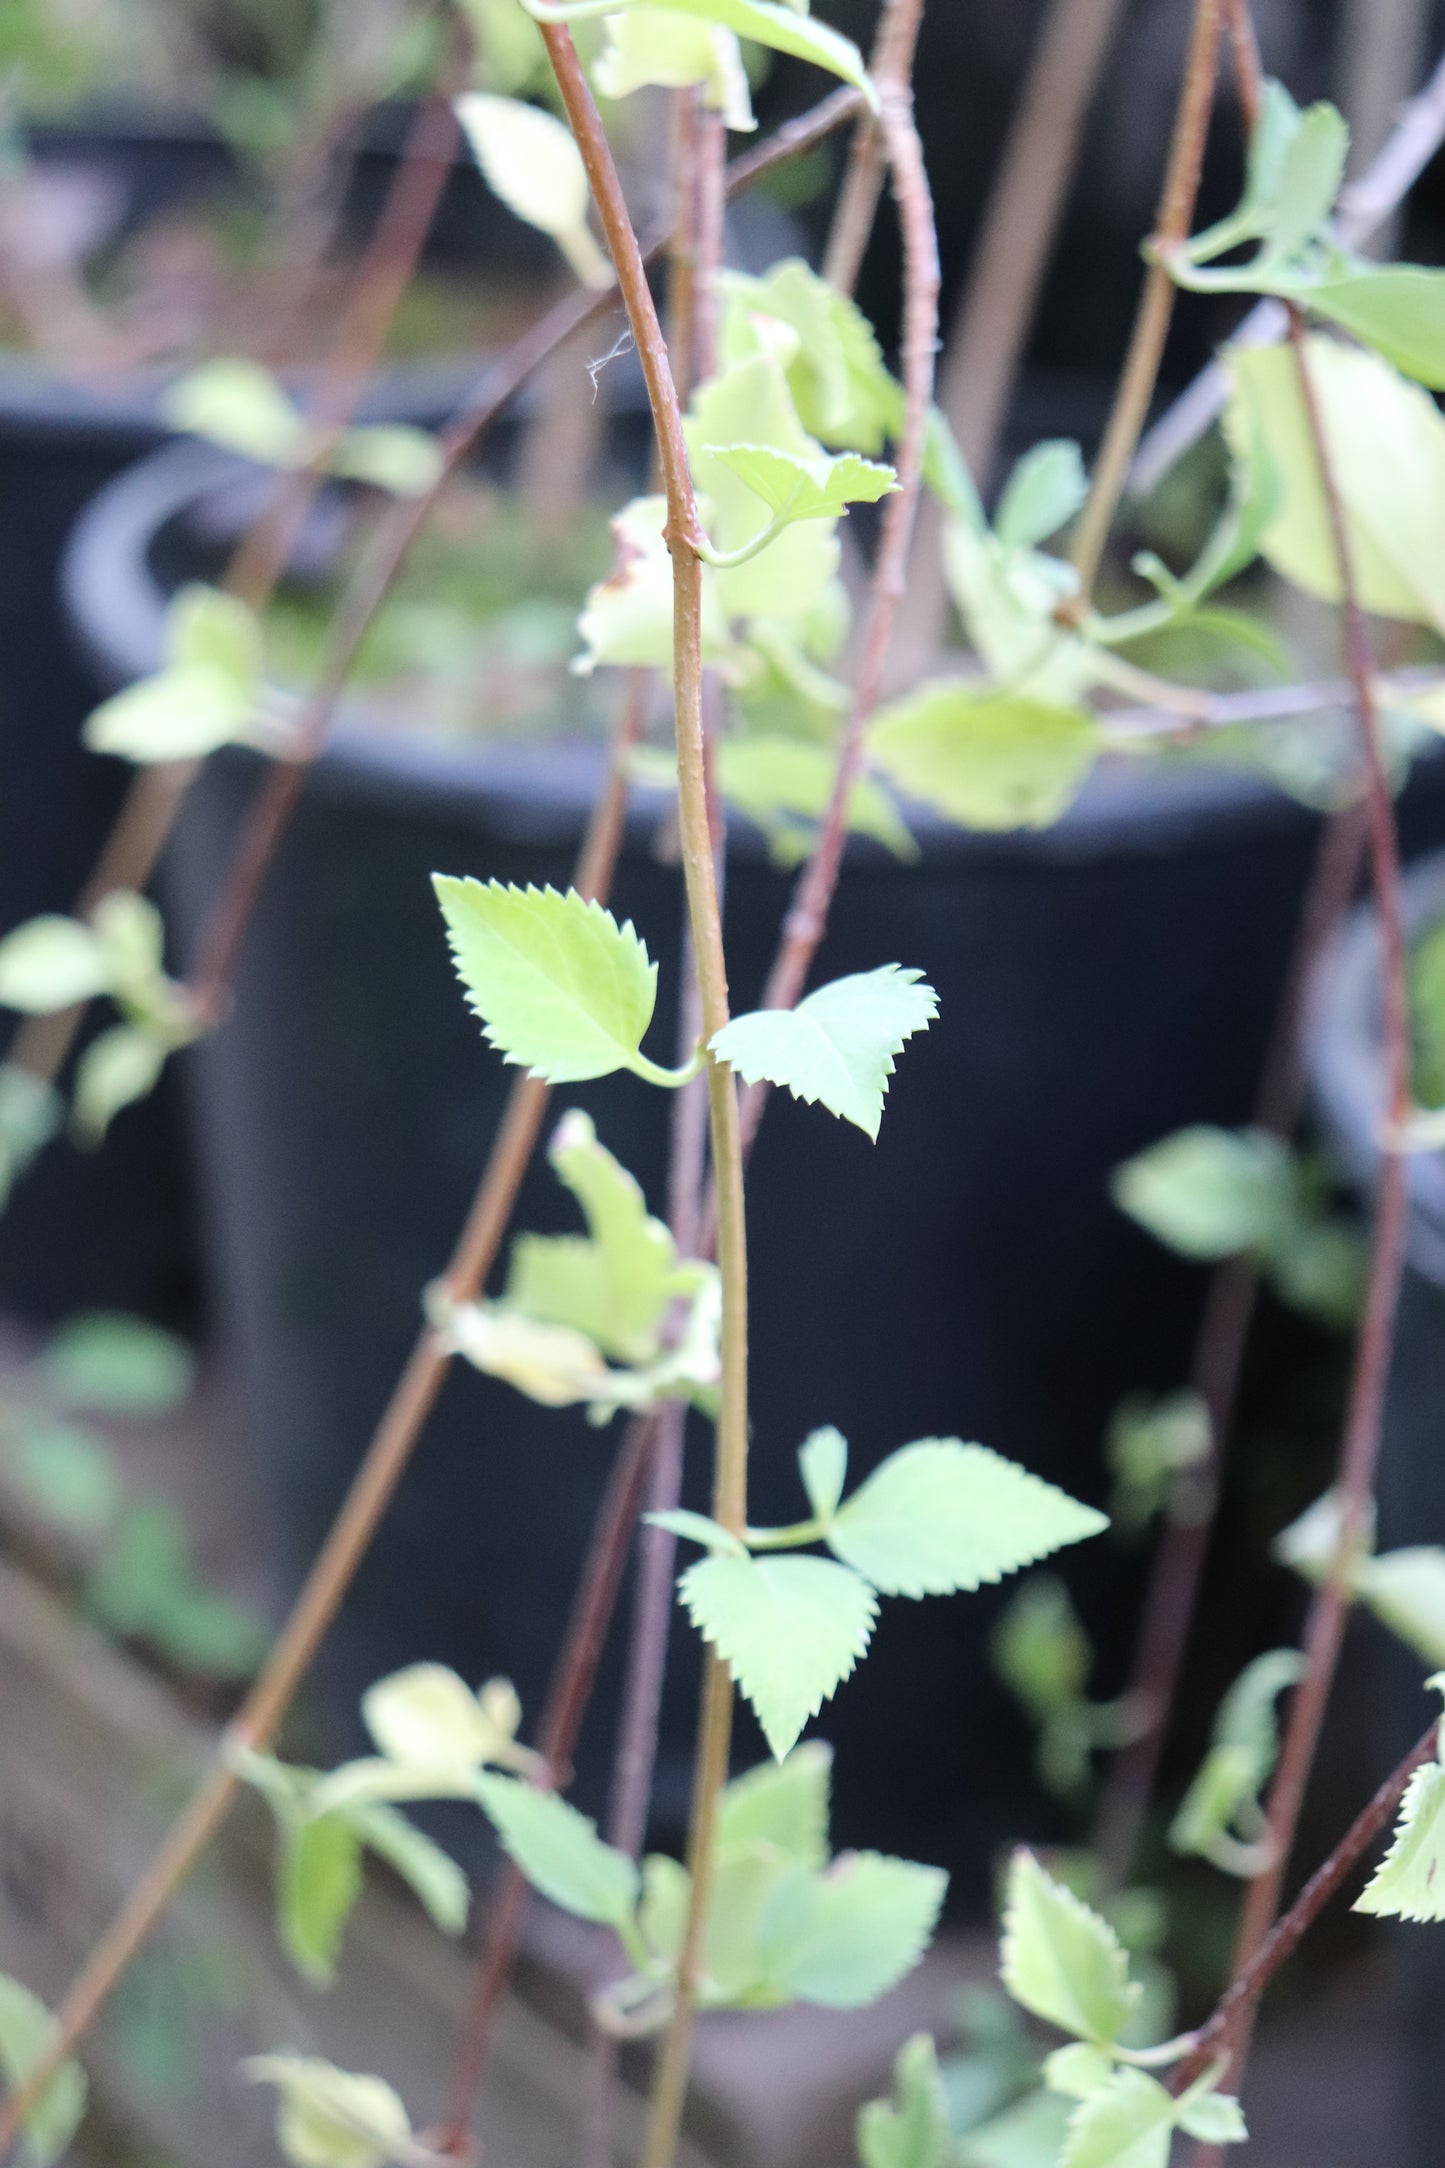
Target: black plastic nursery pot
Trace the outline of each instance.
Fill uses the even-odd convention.
[[[1388,1391],[1378,1490],[1379,1548],[1445,1543],[1445,1155],[1425,1152],[1410,1157],[1407,1253]],[[1317,1007],[1312,1054],[1313,1088],[1328,1131],[1347,1169],[1368,1195],[1378,1186],[1378,1137],[1385,1101],[1381,1035],[1381,945],[1374,911],[1362,910],[1352,919],[1329,965]],[[1445,2028],[1445,1944],[1438,1929],[1410,1924],[1393,1931],[1403,1979],[1414,2168],[1431,2168],[1438,2158],[1440,2119],[1445,2112],[1445,2072],[1439,2048]],[[1423,1664],[1392,1643],[1381,1661],[1386,1668],[1379,1729],[1370,1766],[1384,1771],[1417,1738],[1432,1714],[1434,1695],[1422,1691]],[[1445,853],[1420,862],[1405,878],[1406,929],[1412,941],[1445,916]],[[1374,1780],[1362,1768],[1361,1798]]]
[[[69,634],[57,580],[64,540],[84,506],[114,477],[168,436],[159,411],[161,377],[66,373],[17,355],[0,356],[0,735],[0,933],[41,911],[68,911],[97,859],[130,780],[118,762],[96,760],[81,744],[80,725],[105,688]],[[80,1154],[61,1141],[49,1149],[16,1189],[0,1222],[0,1309],[40,1322],[91,1304],[136,1308],[173,1323],[195,1322],[197,1248],[176,1088],[168,1081],[114,1132],[103,1155]],[[93,177],[113,193],[113,230],[119,236],[235,185],[234,162],[219,137],[202,123],[118,112],[35,129],[30,146],[39,163]],[[501,212],[469,161],[459,156],[437,217],[431,253],[444,264],[495,264],[512,285],[551,273],[543,239]],[[444,360],[412,363],[382,375],[367,404],[371,417],[438,423],[450,412],[478,367]],[[381,114],[354,174],[349,223],[363,235],[376,216],[395,163],[406,115]]]
[[[755,1519],[788,1520],[801,1510],[794,1451],[810,1428],[831,1421],[851,1439],[855,1475],[912,1437],[978,1438],[1095,1503],[1105,1498],[1101,1434],[1125,1391],[1176,1386],[1183,1373],[1202,1283],[1137,1233],[1107,1201],[1109,1170],[1183,1122],[1247,1118],[1317,833],[1314,820],[1253,783],[1207,769],[1106,768],[1059,827],[1042,835],[971,835],[919,818],[920,864],[902,867],[872,846],[851,847],[816,978],[898,961],[922,968],[940,994],[940,1021],[900,1058],[879,1142],[778,1094],[761,1133],[749,1179]],[[347,710],[306,788],[251,931],[228,1023],[187,1061],[215,1294],[283,1511],[290,1585],[314,1552],[414,1336],[422,1290],[449,1253],[512,1080],[462,1003],[429,884],[434,870],[565,887],[603,756],[578,743],[410,742]],[[425,1656],[513,1678],[532,1713],[543,1695],[615,1439],[458,1366],[329,1647],[323,1669],[336,1708],[387,1668]],[[837,1836],[949,1865],[960,1908],[982,1907],[998,1843],[1058,1828],[1039,1805],[1025,1729],[991,1676],[986,1643],[1004,1591],[885,1608],[869,1658],[830,1704],[820,1729],[837,1747]],[[187,562],[186,515],[204,484],[193,454],[168,451],[111,486],[80,523],[66,572],[80,638],[115,682],[155,667],[163,593]],[[229,750],[206,766],[168,867],[184,948],[262,775],[257,757]],[[658,854],[659,802],[635,804],[612,898],[662,963],[656,1047],[667,1048],[681,929],[680,874]],[[728,950],[735,1007],[756,1002],[791,886],[741,824],[728,845]],[[555,1113],[580,1104],[659,1209],[664,1193],[667,1105],[627,1076],[556,1094]],[[1137,1594],[1137,1563],[1106,1538],[1059,1561],[1115,1669]],[[665,1718],[657,1833],[676,1836],[688,1777],[695,1642],[681,1623]],[[613,1636],[581,1749],[577,1795],[589,1812],[604,1806],[622,1657]],[[573,1225],[571,1203],[541,1161],[529,1172],[514,1224],[552,1232]],[[740,1755],[762,1753],[750,1719],[739,1728]],[[694,1503],[705,1503],[701,1451],[689,1473]]]

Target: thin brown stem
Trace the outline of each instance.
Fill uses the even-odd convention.
[[[1138,1734],[1114,1757],[1099,1808],[1094,1843],[1108,1885],[1121,1888],[1128,1879],[1153,1793],[1161,1753],[1176,1701],[1212,1534],[1259,1280],[1252,1261],[1237,1257],[1219,1266],[1211,1277],[1192,1364],[1191,1384],[1209,1412],[1210,1452],[1206,1464],[1190,1471],[1191,1510],[1187,1518],[1169,1518],[1157,1542],[1137,1636],[1127,1699],[1142,1721]],[[1297,1126],[1304,1092],[1303,1032],[1317,969],[1355,893],[1365,842],[1363,811],[1354,805],[1326,823],[1298,926],[1290,966],[1255,1106],[1254,1125],[1285,1140]]]
[[[876,217],[888,160],[886,137],[879,116],[864,111],[854,135],[825,251],[822,276],[841,293],[851,295],[855,290]],[[886,0],[869,64],[874,81],[910,82],[922,21],[924,0]]]
[[[1175,285],[1158,254],[1148,268],[1128,354],[1071,553],[1085,598],[1090,593],[1155,388],[1174,307]],[[1156,224],[1155,243],[1160,253],[1187,240],[1197,197],[1217,71],[1221,29],[1221,0],[1195,0],[1190,46]]]
[[[265,1664],[224,1736],[221,1751],[120,1912],[96,1945],[57,2011],[54,2035],[45,2053],[0,2108],[0,2160],[4,2157],[55,2071],[88,2031],[222,1821],[240,1783],[231,1770],[236,1747],[263,1748],[271,1742],[365,1555],[423,1431],[453,1358],[445,1342],[426,1328],[419,1335],[345,1498]],[[536,1143],[550,1095],[547,1085],[527,1075],[513,1086],[474,1201],[442,1279],[454,1302],[474,1300],[492,1267]],[[575,884],[587,897],[606,897],[620,844],[626,803],[631,709],[624,709],[613,760],[579,856]]]
[[[673,564],[675,701],[681,853],[707,1044],[728,1021],[728,994],[708,795],[703,716],[701,538],[677,394],[658,317],[606,135],[567,30],[544,23],[542,33],[609,248],[646,381],[662,463],[668,506],[665,534]],[[726,1065],[709,1058],[707,1069],[712,1154],[720,1200],[718,1253],[723,1302],[719,1404],[712,1509],[722,1525],[739,1534],[746,1523],[747,1424],[747,1287],[742,1154],[736,1089]],[[688,1849],[692,1891],[679,1961],[674,2014],[659,2060],[643,2168],[668,2168],[676,2149],[685,2092],[703,1927],[711,1882],[717,1800],[726,1775],[733,1688],[727,1667],[710,1655],[699,1743],[698,1775]]]
[[[1383,1426],[1384,1403],[1403,1266],[1408,1203],[1406,1161],[1390,1150],[1383,1158],[1362,1326],[1358,1340],[1336,1486],[1340,1515],[1339,1544],[1332,1570],[1311,1605],[1304,1642],[1305,1672],[1293,1698],[1267,1806],[1268,1866],[1249,1884],[1236,1947],[1234,1973],[1242,1973],[1263,1943],[1276,1914],[1349,1614],[1350,1563],[1367,1535]],[[1383,760],[1370,637],[1358,597],[1353,546],[1313,377],[1302,320],[1292,312],[1291,331],[1303,405],[1319,471],[1339,576],[1345,661],[1355,692],[1365,775],[1374,893],[1382,933],[1385,1091],[1385,1120],[1396,1131],[1409,1116],[1411,1060],[1406,949],[1393,804]],[[1236,2028],[1230,2074],[1237,2085],[1247,2058],[1253,2019],[1247,2015]],[[1199,2154],[1200,2168],[1215,2156],[1207,2149]]]
[[[1170,2088],[1178,2095],[1218,2062],[1243,2024],[1250,2021],[1266,1988],[1297,1950],[1304,1937],[1353,1872],[1395,1812],[1414,1773],[1436,1756],[1440,1725],[1435,1722],[1372,1796],[1340,1843],[1302,1889],[1287,1913],[1277,1921],[1246,1966],[1237,1973],[1210,2017],[1194,2036],[1188,2053],[1172,2075]]]
[[[940,380],[940,404],[981,487],[985,485],[993,464],[1000,430],[1077,159],[1080,135],[1123,8],[1123,0],[1053,0],[989,197],[969,279],[946,348],[948,358]]]

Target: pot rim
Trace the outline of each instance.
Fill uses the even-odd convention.
[[[1312,1095],[1349,1179],[1369,1196],[1378,1189],[1382,1154],[1377,1135],[1384,1115],[1385,1089],[1382,1056],[1382,944],[1377,910],[1371,902],[1353,910],[1318,978],[1309,1020],[1308,1057]],[[1445,1288],[1445,1152],[1411,1154],[1407,1168],[1410,1209],[1408,1252],[1412,1265]],[[1412,940],[1445,914],[1445,851],[1439,851],[1408,870],[1403,878],[1403,913],[1407,940]]]
[[[1164,770],[1120,760],[1103,762],[1069,813],[1049,830],[997,832],[965,831],[927,808],[905,802],[904,811],[929,863],[960,860],[1077,864],[1114,856],[1166,855],[1231,845],[1276,833],[1305,833],[1320,818],[1262,780],[1221,767],[1187,766]],[[78,643],[107,689],[119,687],[159,668],[166,598],[150,561],[157,538],[201,493],[246,470],[245,461],[188,439],[167,445],[141,459],[97,493],[75,523],[61,563],[61,590]],[[318,790],[404,798],[449,807],[505,807],[520,826],[547,835],[578,832],[594,795],[605,756],[604,749],[567,740],[493,741],[424,740],[378,727],[374,707],[368,725],[360,726],[361,704],[349,698],[307,785]],[[896,864],[876,842],[853,837],[848,848],[873,864]],[[668,794],[639,792],[650,834]],[[762,841],[748,824],[739,824],[754,846]]]

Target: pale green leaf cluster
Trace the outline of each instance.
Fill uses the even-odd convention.
[[[1402,372],[1433,388],[1445,387],[1445,274],[1413,265],[1374,263],[1350,254],[1335,238],[1328,222],[1345,171],[1349,130],[1335,107],[1319,102],[1302,113],[1281,84],[1270,82],[1253,135],[1244,196],[1236,211],[1164,259],[1175,280],[1192,290],[1274,294],[1327,320],[1373,349]],[[1259,245],[1250,261],[1207,269],[1228,252],[1251,241]]]
[[[764,830],[775,862],[787,868],[811,855],[832,796],[837,763],[831,747],[802,738],[749,732],[745,735],[725,738],[716,747],[715,766],[719,788],[728,804]],[[917,847],[892,798],[877,782],[864,775],[853,784],[847,808],[848,831],[874,839],[902,861],[917,859]],[[669,760],[666,771],[670,780],[676,772]]]
[[[1055,824],[1074,802],[1096,763],[1101,743],[1098,725],[1084,708],[1020,691],[993,690],[972,680],[936,680],[882,709],[868,731],[868,760],[902,796],[930,806],[960,826],[984,830],[1039,829]]]
[[[406,2107],[394,2089],[377,2075],[346,2073],[323,2059],[282,2053],[248,2058],[241,2066],[242,2074],[253,2082],[275,2086],[278,2095],[276,2130],[277,2146],[293,2168],[383,2168],[386,2163],[412,2164],[419,2155]]]
[[[1262,1870],[1270,1855],[1267,1819],[1261,1796],[1278,1758],[1279,1736],[1274,1704],[1279,1694],[1297,1683],[1304,1671],[1303,1659],[1295,1649],[1279,1649],[1252,1660],[1224,1697],[1217,1714],[1209,1752],[1184,1796],[1168,1834],[1172,1849],[1204,1857],[1224,1872],[1248,1878]]]
[[[0,941],[0,1004],[28,1014],[54,1014],[107,994],[123,1018],[87,1045],[77,1066],[71,1120],[78,1142],[97,1146],[120,1108],[146,1096],[155,1085],[168,1055],[194,1038],[196,1027],[185,988],[165,975],[163,960],[164,929],[156,906],[132,891],[116,890],[101,898],[87,921],[49,914],[32,919]],[[11,1086],[10,1096],[19,1106],[24,1098]],[[34,1111],[51,1106],[40,1100]]]
[[[701,87],[708,107],[719,112],[729,130],[747,132],[755,129],[747,74],[736,32],[700,17],[696,18],[662,7],[636,4],[602,18],[607,41],[591,69],[593,83],[601,96],[617,99],[649,85],[673,89]]]
[[[809,16],[807,1],[783,0],[523,0],[530,14],[539,22],[565,24],[594,17],[630,13],[640,6],[649,14],[672,14],[703,22],[820,67],[863,91],[872,103],[877,99],[858,48],[839,32]]]
[[[1445,1918],[1445,1771],[1437,1741],[1437,1759],[1414,1771],[1404,1796],[1390,1849],[1354,1907],[1359,1912],[1420,1922],[1437,1922]],[[1438,1674],[1427,1683],[1434,1689],[1445,1690],[1445,1678]]]
[[[66,2059],[21,2127],[22,2156],[30,2168],[52,2168],[67,2152],[85,2114],[88,2081],[76,2061]],[[9,2092],[21,2085],[50,2044],[55,2022],[45,2005],[20,1981],[0,1973],[0,2068]]]
[[[253,360],[226,357],[208,361],[183,376],[163,395],[162,412],[172,428],[199,436],[257,464],[285,469],[303,470],[323,455],[329,471],[398,496],[423,497],[435,486],[443,468],[437,441],[422,430],[403,424],[358,424],[326,435],[315,430],[272,373]]]
[[[1330,1209],[1319,1171],[1272,1134],[1258,1129],[1229,1130],[1196,1124],[1161,1140],[1115,1170],[1111,1185],[1115,1204],[1158,1240],[1186,1257],[1205,1262],[1246,1255],[1262,1270],[1281,1299],[1327,1323],[1346,1329],[1356,1316],[1363,1285],[1363,1252],[1354,1226]]]
[[[916,1963],[933,1931],[947,1880],[939,1870],[866,1852],[830,1858],[828,1840],[829,1749],[815,1743],[731,1782],[720,1803],[711,1899],[703,1936],[699,2001],[704,2008],[760,2008],[800,2001],[836,2008],[860,2007],[884,1993]],[[636,2033],[662,2024],[669,2010],[690,1900],[689,1874],[674,1860],[657,1854],[637,1863],[600,1839],[593,1824],[563,1799],[505,1776],[486,1776],[478,1794],[506,1849],[536,1888],[561,1908],[615,1930],[635,1971],[600,1999],[598,2018]]]
[[[598,1140],[590,1117],[574,1109],[559,1124],[548,1153],[554,1168],[583,1209],[588,1235],[520,1236],[514,1246],[506,1289],[500,1300],[457,1304],[439,1286],[428,1292],[428,1316],[456,1353],[546,1406],[585,1405],[592,1421],[604,1424],[621,1408],[639,1409],[669,1398],[685,1398],[711,1409],[720,1373],[721,1284],[714,1265],[679,1258],[669,1230],[649,1214],[639,1185]]]
[[[298,1970],[316,1986],[330,1985],[348,1919],[362,1890],[364,1853],[381,1857],[411,1888],[437,1926],[455,1936],[465,1927],[468,1910],[467,1880],[450,1856],[398,1811],[397,1803],[434,1799],[481,1800],[486,1770],[500,1767],[536,1775],[541,1764],[516,1738],[522,1711],[508,1681],[490,1680],[474,1694],[449,1667],[421,1662],[377,1682],[362,1699],[362,1716],[378,1751],[324,1774],[247,1751],[236,1756],[236,1771],[265,1797],[276,1819],[278,1843],[276,1894],[278,1936]]]
[[[1212,1453],[1212,1426],[1207,1404],[1199,1393],[1186,1389],[1156,1398],[1132,1395],[1119,1406],[1110,1422],[1105,1451],[1113,1478],[1109,1517],[1117,1529],[1127,1534],[1142,1532],[1159,1511],[1177,1524],[1195,1523],[1208,1512],[1209,1488],[1207,1469]]]
[[[978,1589],[1104,1528],[1103,1517],[982,1446],[951,1439],[919,1440],[888,1457],[844,1500],[847,1447],[832,1428],[814,1433],[800,1451],[800,1468],[814,1517],[786,1529],[748,1529],[742,1541],[695,1515],[664,1517],[677,1534],[708,1545],[711,1555],[686,1569],[678,1585],[681,1597],[699,1630],[729,1663],[738,1686],[753,1706],[769,1744],[780,1759],[867,1649],[879,1595],[918,1597]],[[834,1558],[771,1556],[817,1543],[825,1544]]]
[[[1372,1524],[1347,1563],[1343,1584],[1353,1601],[1363,1603],[1387,1629],[1432,1667],[1445,1665],[1445,1547],[1434,1545],[1405,1546],[1385,1553],[1374,1553]],[[1318,1588],[1334,1573],[1344,1532],[1338,1495],[1331,1491],[1320,1498],[1275,1540],[1273,1555]]]
[[[517,217],[553,238],[581,283],[600,288],[611,284],[612,269],[587,224],[590,189],[581,156],[568,126],[551,114],[522,100],[482,91],[468,91],[455,100],[458,118],[490,188]]]
[[[1355,588],[1365,609],[1382,616],[1445,630],[1445,553],[1434,514],[1445,479],[1445,423],[1430,396],[1379,356],[1315,334],[1305,344],[1306,359],[1349,535]],[[1330,604],[1340,601],[1340,576],[1310,423],[1294,353],[1288,346],[1241,349],[1227,357],[1230,391],[1223,427],[1237,468],[1258,458],[1263,445],[1274,479],[1273,508],[1259,535],[1259,548],[1273,568],[1304,591]]]
[[[1097,1749],[1122,1747],[1137,1733],[1137,1718],[1127,1698],[1102,1703],[1089,1700],[1086,1690],[1093,1663],[1094,1650],[1062,1581],[1050,1574],[1033,1574],[1024,1581],[998,1619],[989,1641],[994,1669],[1037,1729],[1037,1767],[1041,1783],[1058,1797],[1075,1801],[1088,1789],[1092,1755]]]
[[[167,607],[164,668],[111,697],[92,712],[83,729],[84,742],[91,751],[119,756],[140,764],[199,759],[227,743],[267,742],[264,724],[264,655],[260,626],[253,612],[239,599],[198,583],[181,588]]]
[[[679,1071],[662,1070],[641,1051],[655,1005],[656,969],[634,929],[576,893],[434,877],[458,974],[488,1039],[506,1058],[552,1083],[586,1080],[626,1068],[654,1083],[677,1086],[696,1073],[697,1062]],[[711,1052],[750,1082],[765,1078],[852,1121],[876,1140],[894,1054],[936,1014],[936,998],[917,973],[892,965],[823,986],[791,1011],[764,1011],[733,1019],[711,1042]],[[517,1368],[548,1367],[547,1344],[528,1332],[516,1358]],[[552,1341],[552,1355],[570,1377],[578,1362],[596,1374],[577,1342]],[[530,1316],[529,1324],[573,1331],[586,1323],[570,1305],[564,1315]],[[489,1318],[486,1368],[506,1357]],[[561,1399],[591,1398],[571,1385]]]
[[[1028,2012],[1074,2036],[1074,2044],[1051,2055],[1043,2067],[1046,2086],[1079,2102],[1069,2118],[1059,2168],[1166,2168],[1175,2130],[1209,2143],[1239,2143],[1247,2135],[1237,2101],[1217,2091],[1219,2072],[1210,2072],[1177,2097],[1144,2069],[1121,2039],[1138,2007],[1143,1989],[1131,1978],[1126,1952],[1111,1926],[1068,1887],[1050,1876],[1033,1854],[1022,1849],[1013,1856],[1007,1883],[1000,1971],[1008,1991]],[[1177,2055],[1186,2053],[1188,2040],[1179,2041]]]
[[[820,1104],[876,1141],[895,1056],[914,1033],[925,1028],[937,1015],[937,997],[918,972],[891,965],[834,981],[807,996],[792,1010],[765,1010],[735,1018],[709,1042],[711,1051],[750,1084],[764,1081],[787,1088],[798,1100]]]

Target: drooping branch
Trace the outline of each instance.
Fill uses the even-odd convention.
[[[1241,2026],[1252,2021],[1261,1997],[1386,1826],[1399,1805],[1413,1774],[1436,1755],[1439,1725],[1434,1722],[1376,1792],[1336,1848],[1305,1885],[1286,1914],[1277,1921],[1246,1966],[1237,1973],[1208,2020],[1192,2038],[1189,2051],[1172,2075],[1171,2088],[1178,2095],[1203,2076],[1232,2044]]]
[[[1291,1705],[1266,1811],[1268,1863],[1248,1887],[1233,1969],[1237,1977],[1255,1958],[1275,1918],[1349,1614],[1350,1566],[1368,1532],[1383,1426],[1386,1387],[1403,1266],[1408,1205],[1407,1162],[1393,1149],[1383,1156],[1362,1324],[1357,1345],[1336,1486],[1339,1503],[1339,1539],[1333,1566],[1311,1605],[1304,1643],[1305,1671]],[[1386,1124],[1396,1133],[1406,1121],[1411,1103],[1407,958],[1393,804],[1384,763],[1371,642],[1356,583],[1353,546],[1324,420],[1314,385],[1302,319],[1292,311],[1290,328],[1305,415],[1317,462],[1339,577],[1344,654],[1355,693],[1364,771],[1374,894],[1381,927]],[[1253,2015],[1246,2015],[1232,2031],[1231,2082],[1238,2084],[1249,2050]]]

